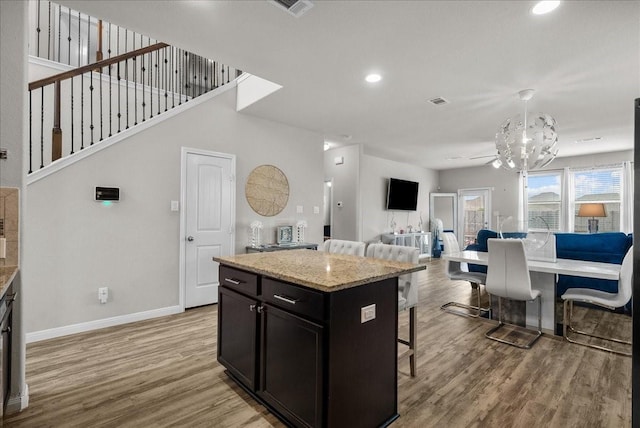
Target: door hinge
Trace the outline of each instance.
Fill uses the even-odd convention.
[[[235,175],[233,174],[232,173],[229,177],[229,179],[231,182],[235,181]]]
[[[234,232],[234,227],[232,226],[230,226],[228,230],[229,235],[230,234],[233,234]]]

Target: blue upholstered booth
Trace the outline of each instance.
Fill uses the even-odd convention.
[[[607,232],[591,234],[567,233],[556,233],[556,253],[559,258],[600,262],[621,264],[624,257],[632,244],[632,234],[627,235],[621,232]],[[557,296],[561,296],[569,288],[575,287],[582,288],[590,288],[613,293],[617,292],[618,286],[617,281],[605,280],[563,275],[559,275],[557,285]],[[477,234],[476,243],[468,246],[466,250],[487,251],[487,239],[498,237],[498,232],[482,229]],[[473,265],[469,264],[469,271],[486,272],[486,266]],[[506,237],[524,237],[521,233],[502,234]]]
[[[632,236],[619,232],[608,232],[606,233],[585,234],[569,233],[556,233],[556,249],[558,258],[621,264],[624,257],[632,244]],[[569,288],[591,288],[615,294],[618,290],[618,281],[603,280],[562,275],[559,275],[557,286],[557,296],[561,295]]]

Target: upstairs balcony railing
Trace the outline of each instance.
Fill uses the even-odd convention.
[[[30,44],[30,54],[65,65],[68,70],[29,83],[29,174],[62,157],[73,154],[208,92],[226,84],[240,75],[241,71],[198,55],[169,45],[53,3],[39,0],[33,3],[31,19],[34,29]],[[102,53],[106,43],[106,56]]]

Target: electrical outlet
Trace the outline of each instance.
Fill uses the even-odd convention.
[[[98,298],[101,304],[103,304],[107,303],[108,299],[108,287],[100,287],[98,290]]]
[[[361,323],[364,323],[372,320],[376,318],[376,305],[372,304],[361,308]]]

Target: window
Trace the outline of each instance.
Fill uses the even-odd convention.
[[[585,170],[569,170],[571,186],[569,190],[573,192],[573,231],[587,233],[588,229],[588,217],[577,217],[581,204],[596,202],[605,204],[605,217],[598,217],[598,232],[621,231],[622,185],[621,181],[622,175],[622,167],[613,167]]]
[[[551,171],[542,173],[530,173],[527,178],[527,204],[529,229],[534,230],[539,228],[546,229],[545,225],[552,231],[561,231],[562,207],[562,171]]]
[[[624,162],[620,164],[588,168],[565,168],[561,170],[540,171],[530,172],[526,177],[526,187],[521,187],[521,198],[520,207],[527,209],[528,226],[529,230],[545,229],[547,224],[550,231],[565,231],[583,233],[589,233],[589,220],[598,220],[598,232],[622,231],[629,234],[633,229],[633,162]],[[578,217],[580,206],[586,203],[600,203],[605,205],[605,216],[593,218],[589,217]]]

